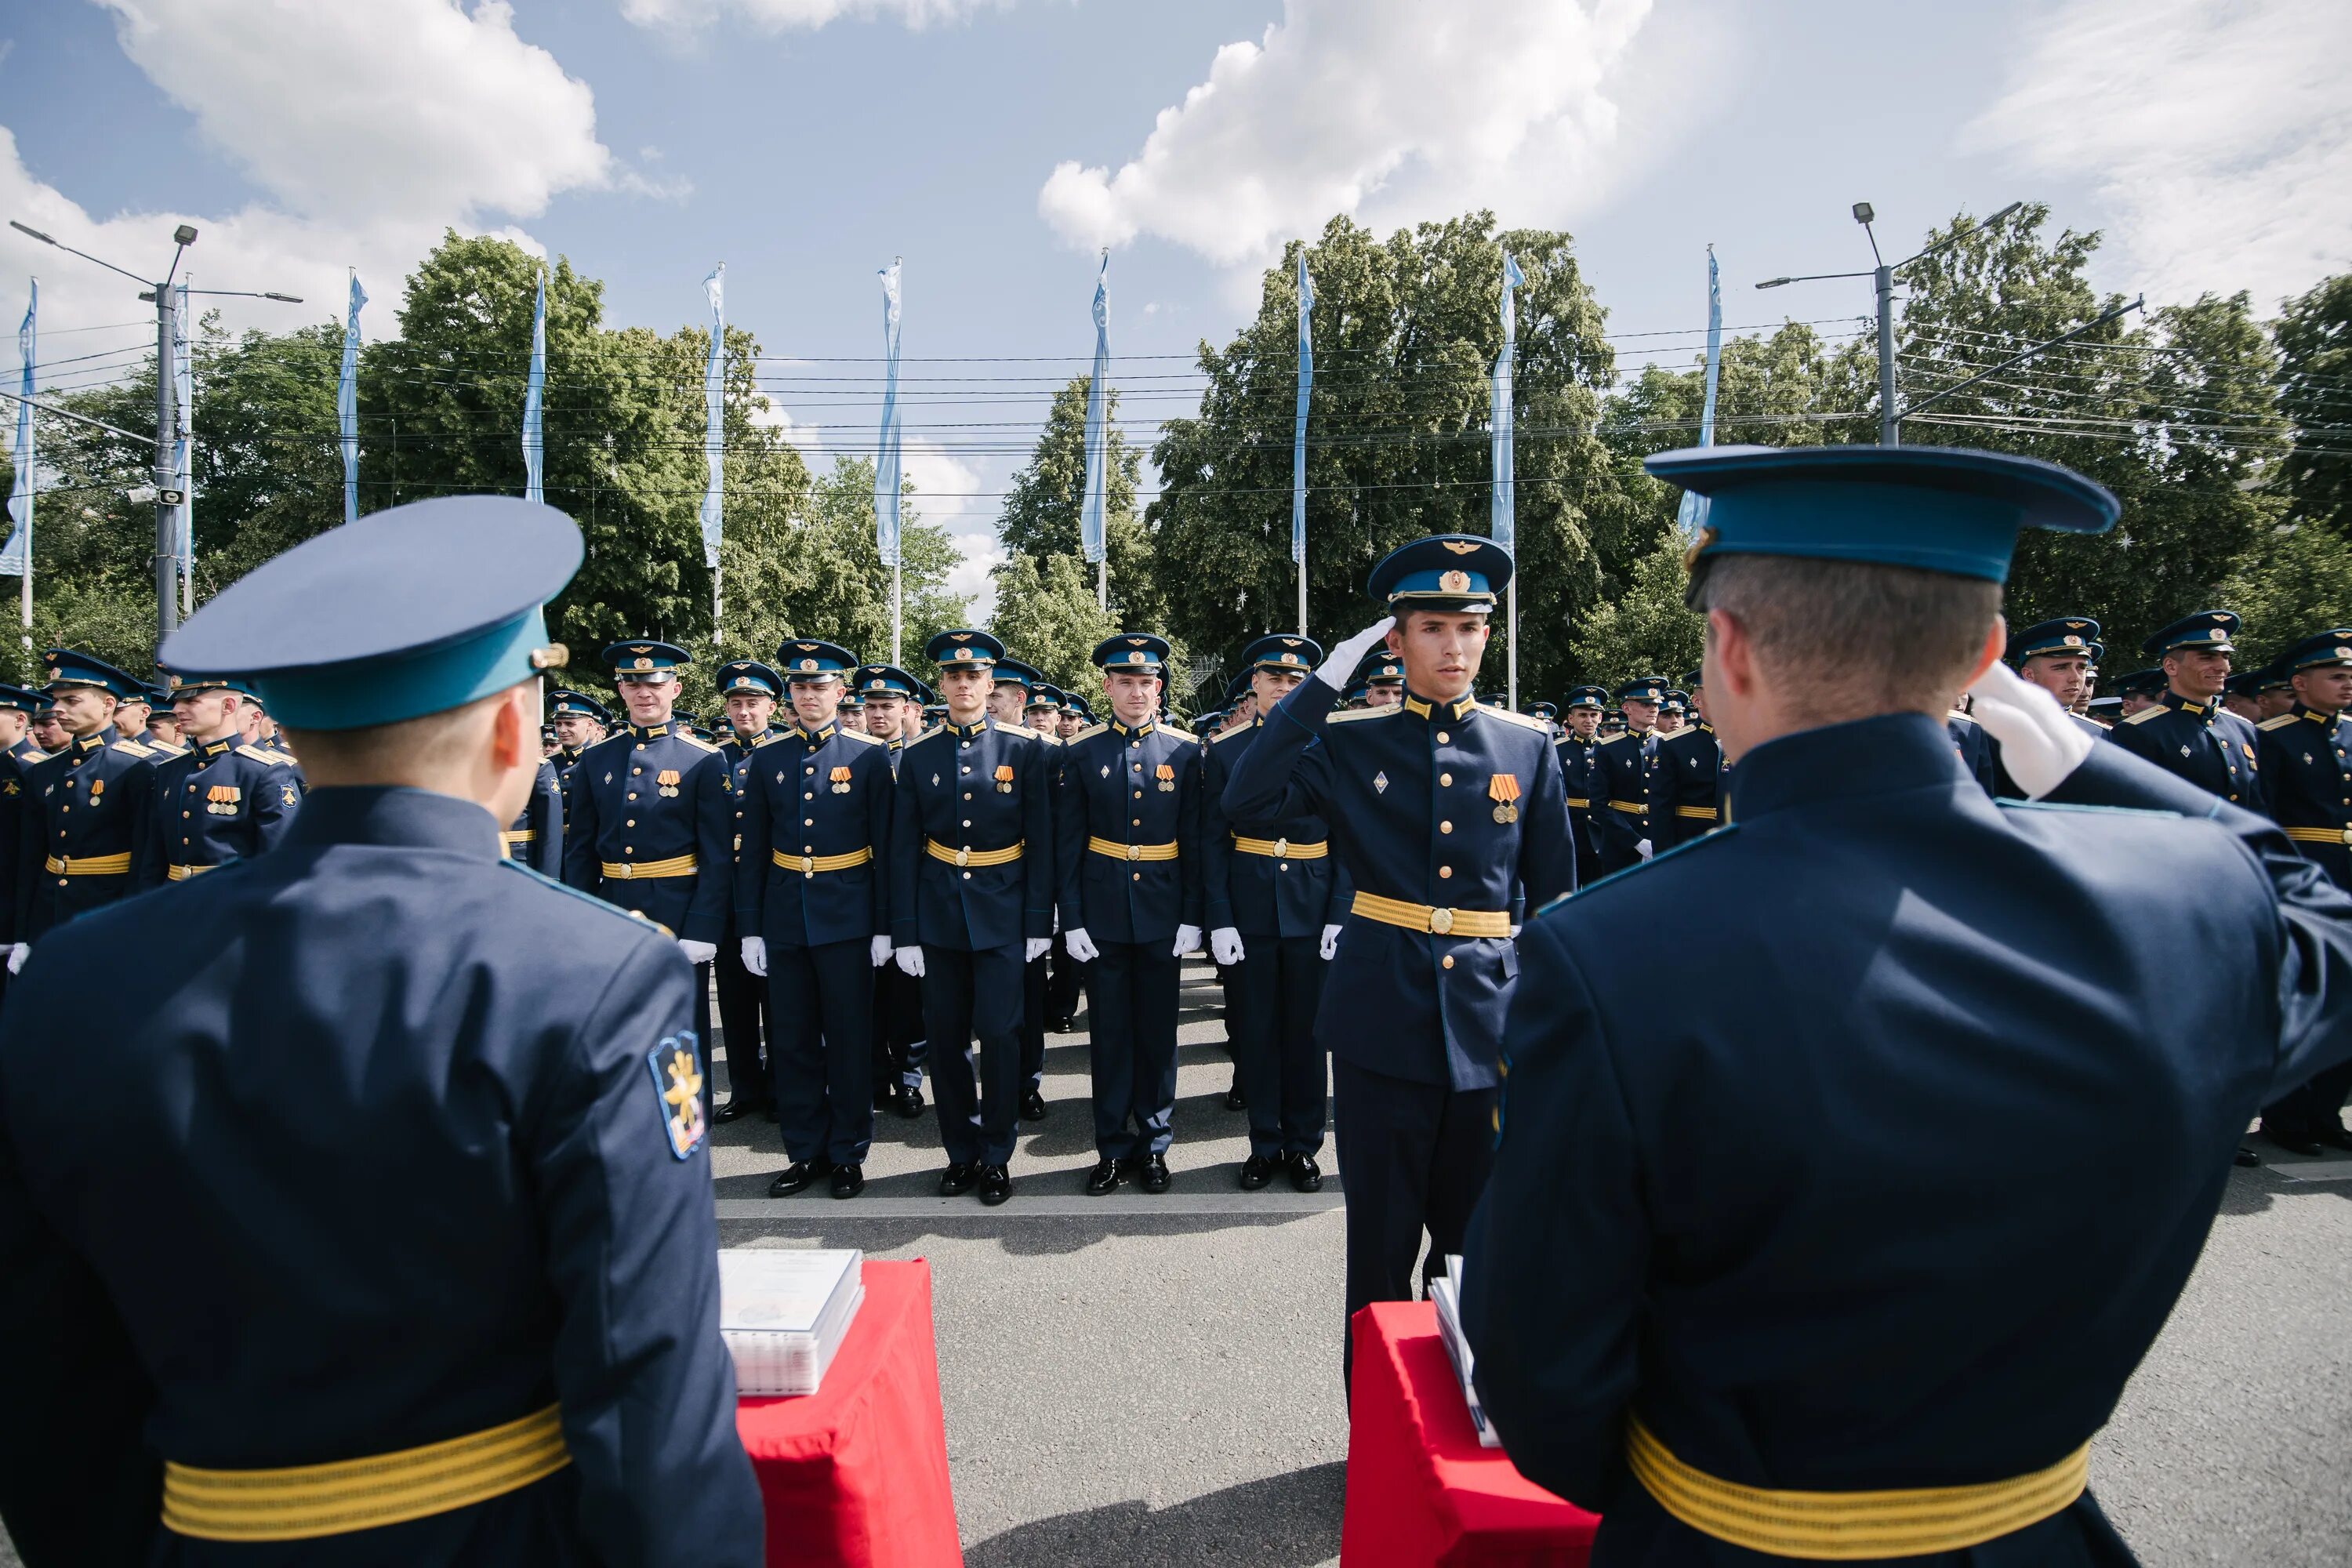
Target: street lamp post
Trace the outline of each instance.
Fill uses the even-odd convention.
[[[178,485],[173,457],[182,411],[176,409],[176,311],[172,283],[185,249],[196,241],[198,230],[183,223],[173,230],[175,252],[163,281],[152,281],[71,247],[22,223],[11,219],[10,226],[27,236],[132,279],[145,287],[139,298],[155,302],[157,324],[155,452],[152,469],[156,512],[157,647],[178,626],[177,553],[173,548],[173,516],[185,499]],[[301,303],[301,298],[277,291],[205,289],[187,292],[207,296],[260,298],[280,302]]]

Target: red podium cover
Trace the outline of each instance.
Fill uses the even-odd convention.
[[[1514,1568],[1584,1568],[1599,1519],[1523,1479],[1502,1450],[1480,1447],[1430,1302],[1387,1302],[1370,1305],[1354,1317],[1350,1434],[1340,1558],[1342,1568],[1505,1565]]]
[[[738,1427],[761,1490],[765,1521],[765,1560],[771,1568],[960,1568],[962,1561],[951,1494],[932,1325],[930,1278],[926,1261],[863,1262],[865,1300],[815,1394],[791,1398],[749,1397],[739,1400]]]

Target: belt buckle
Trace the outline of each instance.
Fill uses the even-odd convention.
[[[1272,851],[1273,857],[1276,858],[1286,858],[1289,849],[1286,838],[1277,838],[1274,844]]]
[[[955,863],[959,868],[968,867],[970,863],[970,857],[971,851],[968,846],[961,846],[956,849]]]
[[[1130,844],[1127,847],[1126,858],[1130,862],[1140,861],[1142,847],[1139,845]]]
[[[620,864],[618,879],[629,879],[633,873],[632,866],[628,863],[625,862]]]
[[[1429,920],[1429,929],[1433,934],[1449,934],[1454,926],[1455,912],[1452,908],[1433,908]]]
[[[815,871],[815,858],[812,855],[804,855],[801,858],[802,863],[802,869],[804,877],[813,877]]]

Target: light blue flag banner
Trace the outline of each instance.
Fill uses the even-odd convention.
[[[1093,563],[1105,559],[1106,466],[1106,416],[1108,357],[1108,254],[1105,250],[1091,310],[1097,334],[1089,388],[1084,437],[1087,462],[1080,525],[1083,559]]]
[[[1516,334],[1516,290],[1526,283],[1523,272],[1508,251],[1504,253],[1500,310],[1503,343],[1493,371],[1491,436],[1493,477],[1490,496],[1490,536],[1506,551],[1515,550],[1516,489],[1514,388]]]
[[[1708,248],[1708,321],[1706,352],[1705,385],[1701,426],[1697,445],[1703,447],[1714,445],[1721,343],[1721,311],[1717,265],[1710,245]],[[1706,525],[1708,508],[1707,499],[1685,490],[1678,507],[1677,525],[1685,539],[1694,539]]]
[[[343,468],[344,522],[357,520],[358,437],[356,413],[356,380],[361,343],[360,314],[368,300],[353,269],[350,276],[349,298],[337,397],[340,446]]]
[[[1297,373],[1295,411],[1291,558],[1294,563],[1304,563],[1306,544],[1306,439],[1313,372],[1310,316],[1314,296],[1303,245],[1298,258],[1297,285],[1298,299],[1297,332]]]
[[[171,550],[184,576],[193,576],[193,416],[194,377],[189,279],[184,278],[176,286],[173,339],[176,423],[173,456],[173,487],[183,498],[173,511]]]
[[[34,510],[36,456],[32,402],[35,393],[37,297],[37,283],[35,279],[18,334],[18,347],[21,365],[16,429],[12,452],[14,477],[6,509],[13,526],[6,541],[0,544],[0,575],[24,576],[28,573]]]
[[[719,566],[723,521],[724,433],[725,395],[723,291],[725,267],[722,262],[703,281],[711,313],[709,342],[705,377],[706,425],[704,446],[707,471],[706,488],[700,508],[699,523],[707,568],[716,571]]]
[[[885,338],[885,384],[874,491],[877,552],[882,565],[899,565],[903,468],[900,418],[896,402],[900,349],[901,263],[878,270],[883,290]]]
[[[543,503],[543,398],[545,376],[545,320],[546,278],[543,268],[539,279],[532,327],[531,345],[522,429],[521,447],[526,468],[525,500]]]

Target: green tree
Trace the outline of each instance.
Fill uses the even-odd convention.
[[[1704,644],[1705,617],[1685,606],[1684,595],[1687,578],[1683,563],[1684,547],[1679,538],[1666,536],[1633,564],[1626,588],[1615,600],[1593,606],[1572,633],[1572,651],[1579,671],[1587,681],[1606,686],[1613,693],[1619,684],[1642,676],[1658,676],[1671,683],[1700,663]]]
[[[1085,416],[1092,376],[1081,374],[1056,392],[1029,464],[1015,473],[999,516],[998,532],[1009,554],[1028,557],[1043,570],[1055,556],[1079,557],[1086,471]],[[1135,505],[1140,454],[1128,443],[1117,421],[1118,396],[1115,387],[1108,395],[1106,409],[1105,531],[1108,585],[1112,619],[1119,626],[1156,629],[1167,616],[1167,594]],[[1093,569],[1080,561],[1091,598]]]
[[[2289,302],[2273,330],[2278,354],[2278,407],[2294,428],[2294,443],[2281,461],[2281,475],[2295,518],[2323,523],[2339,539],[2352,539],[2352,274],[2338,274]]]
[[[1092,698],[1100,684],[1088,655],[1101,641],[1121,628],[1118,621],[1097,606],[1094,584],[1084,563],[1071,552],[1037,556],[1015,552],[992,571],[998,598],[989,628],[1013,656],[1039,669],[1049,681]]]
[[[2241,668],[2256,668],[2271,660],[2302,637],[2325,629],[2352,626],[2352,553],[2343,539],[2319,521],[2283,524],[2245,556],[2214,593],[2214,601],[2238,612],[2245,622],[2237,661]]]

